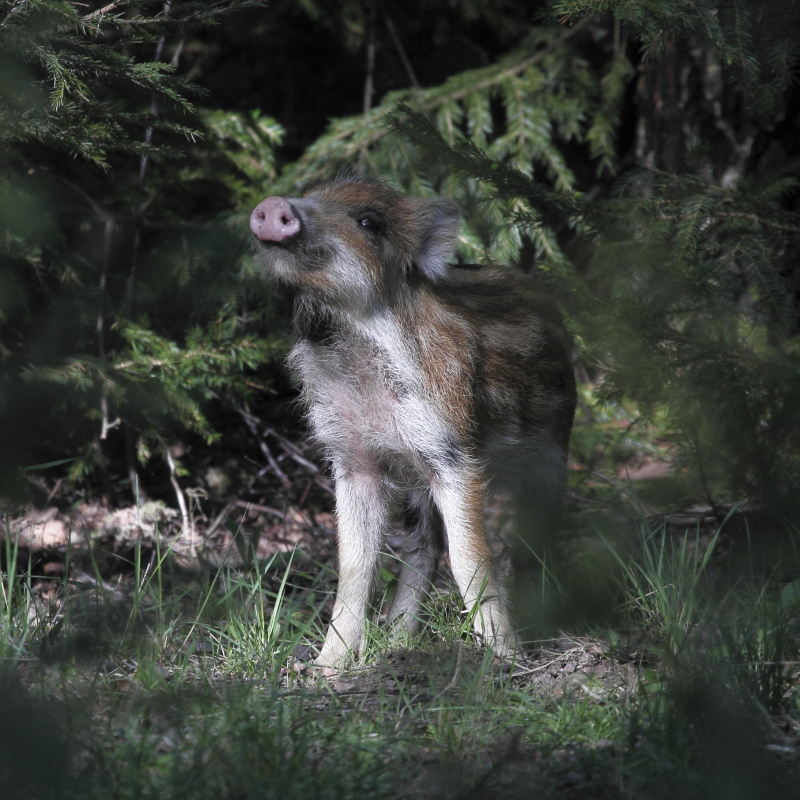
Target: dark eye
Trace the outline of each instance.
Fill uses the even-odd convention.
[[[375,214],[361,214],[357,219],[357,223],[364,229],[372,233],[380,233],[383,229],[383,223]]]

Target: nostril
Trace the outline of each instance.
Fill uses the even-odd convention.
[[[250,220],[250,228],[254,235],[261,240],[267,242],[281,243],[296,236],[302,228],[300,216],[286,199],[279,197],[271,197],[262,201],[252,212]]]

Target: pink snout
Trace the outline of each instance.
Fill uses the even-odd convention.
[[[299,216],[288,201],[282,197],[274,196],[265,199],[257,205],[251,214],[250,221],[250,229],[258,239],[267,242],[281,243],[297,235],[301,228],[301,221]]]

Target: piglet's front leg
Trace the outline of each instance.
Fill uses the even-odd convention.
[[[388,517],[388,495],[380,475],[369,471],[354,472],[335,466],[336,504],[338,523],[339,583],[331,621],[317,664],[332,670],[342,665],[350,654],[359,652],[362,647],[367,610],[377,572],[379,555],[384,539]]]

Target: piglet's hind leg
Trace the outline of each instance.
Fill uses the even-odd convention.
[[[512,625],[502,589],[495,576],[485,535],[483,515],[484,491],[479,476],[466,468],[447,480],[437,479],[431,486],[436,504],[441,514],[447,536],[452,569],[467,609],[474,614],[474,628],[499,656],[512,656],[518,649],[517,637]]]
[[[441,518],[427,491],[417,489],[409,493],[404,511],[405,528],[403,545],[401,551],[402,567],[396,593],[388,613],[388,619],[398,632],[411,636],[419,632],[421,607],[429,593],[436,564],[443,548],[443,535]]]

